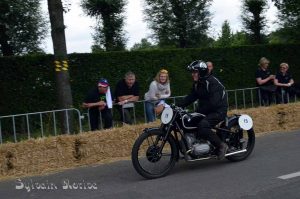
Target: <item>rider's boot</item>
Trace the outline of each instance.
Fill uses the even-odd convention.
[[[228,145],[226,143],[222,142],[220,138],[213,132],[211,132],[208,137],[207,137],[210,142],[217,148],[217,159],[219,160],[223,160],[225,157],[225,155],[228,149]]]
[[[223,160],[225,157],[225,155],[228,149],[228,145],[225,143],[223,141],[219,147],[218,154],[217,153],[218,157],[217,156],[218,160]]]

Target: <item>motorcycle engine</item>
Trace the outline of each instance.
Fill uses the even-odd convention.
[[[187,140],[188,149],[190,149],[192,154],[196,156],[201,156],[205,155],[209,153],[211,148],[210,149],[210,145],[206,142],[200,142],[200,141],[196,139],[195,135],[192,133],[186,133],[185,136],[186,142]]]
[[[192,153],[197,156],[205,155],[209,153],[210,152],[210,148],[209,144],[205,143],[195,143],[192,147]]]

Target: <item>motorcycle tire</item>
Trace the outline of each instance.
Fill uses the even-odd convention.
[[[133,146],[131,155],[132,163],[135,169],[139,174],[145,178],[150,179],[159,178],[164,176],[168,174],[175,165],[176,161],[178,158],[178,149],[175,141],[173,136],[169,136],[165,143],[161,154],[157,153],[159,150],[159,143],[163,139],[163,134],[161,130],[157,128],[158,129],[152,129],[145,132],[140,135],[135,142]],[[164,157],[169,157],[165,166],[162,166],[160,163]],[[149,167],[153,166],[154,169],[148,168],[143,164],[149,163]],[[155,166],[156,162],[160,164]],[[169,154],[165,154],[168,152],[169,150]],[[146,146],[143,145],[146,144]]]
[[[240,128],[238,123],[238,119],[236,119],[232,121],[228,124],[228,130],[229,128],[232,132],[232,129],[238,129],[238,130],[241,134],[242,132],[244,136],[247,136],[247,144],[245,148],[248,151],[241,153],[237,154],[226,157],[226,159],[227,159],[233,162],[241,161],[246,159],[252,152],[254,148],[255,144],[255,134],[253,128],[247,131]]]

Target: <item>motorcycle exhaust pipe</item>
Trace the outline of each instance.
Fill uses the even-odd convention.
[[[242,149],[244,150],[236,151],[231,153],[225,154],[225,157],[237,154],[246,152],[248,150],[246,149]]]
[[[187,155],[193,150],[189,149],[191,150],[186,151],[184,158],[187,162],[192,162],[197,161],[206,160],[214,158],[213,156],[205,157],[204,158],[192,159],[191,156]]]
[[[186,152],[184,155],[184,157],[185,161],[190,162],[199,161],[200,160],[204,160],[211,159],[211,157],[208,157],[196,159],[192,159],[192,157],[188,154],[191,153],[192,150],[190,149],[187,151]]]
[[[205,160],[211,159],[214,158],[210,156],[210,157],[203,158],[195,159],[186,160],[187,162],[191,162]]]
[[[205,160],[218,158],[216,156],[212,156],[196,159],[191,159],[191,157],[187,154],[191,152],[191,150],[189,150],[185,153],[185,157],[184,157],[187,162],[191,162]],[[237,151],[230,153],[225,154],[225,157],[230,156],[237,154],[246,152],[248,150],[246,149],[242,149],[244,150]]]

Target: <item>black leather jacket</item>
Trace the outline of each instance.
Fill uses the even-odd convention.
[[[197,82],[194,82],[192,90],[190,94],[184,98],[182,102],[178,104],[180,105],[179,106],[185,107],[189,105],[195,101],[198,100],[198,105],[197,112],[201,113],[206,115],[210,113],[227,113],[228,105],[227,99],[227,95],[225,91],[225,87],[222,84],[217,78],[212,75],[210,75],[206,78],[201,79]]]

